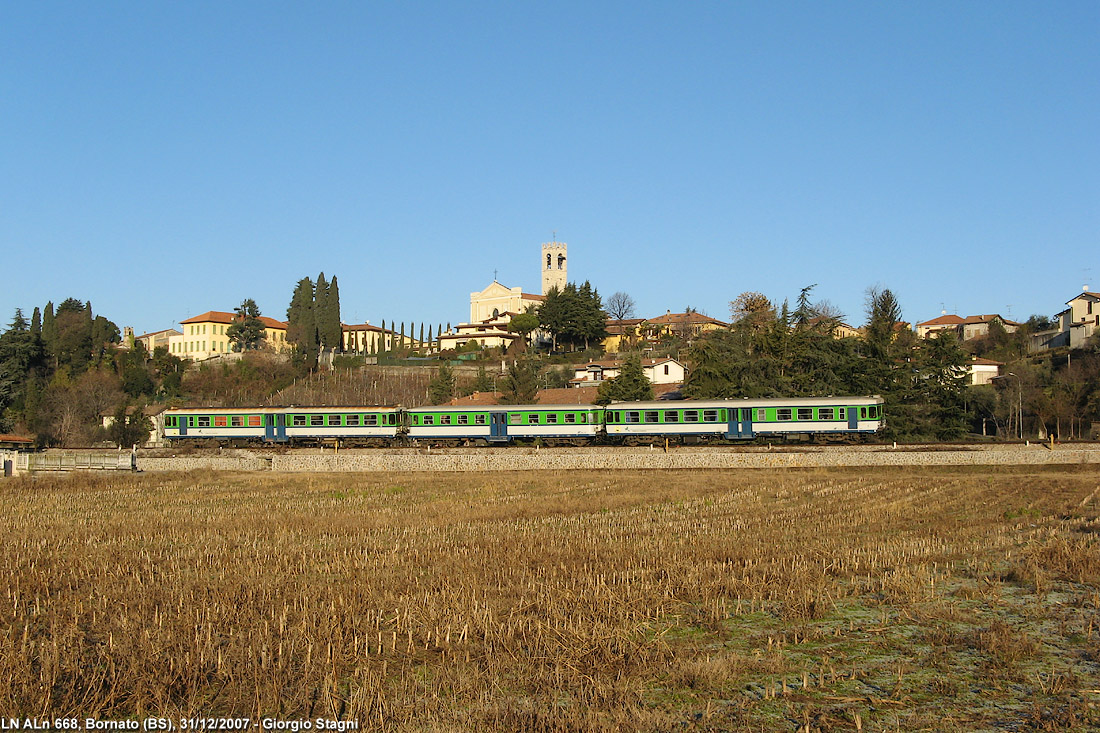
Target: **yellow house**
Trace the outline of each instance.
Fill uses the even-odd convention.
[[[169,351],[176,356],[197,361],[232,352],[232,345],[226,333],[229,326],[237,319],[234,313],[215,311],[209,311],[198,316],[181,321],[182,334],[171,336],[169,340]],[[261,315],[259,319],[264,325],[264,347],[279,353],[286,351],[291,347],[286,340],[287,323]]]
[[[608,319],[606,325],[607,334],[602,343],[603,348],[606,353],[617,353],[634,347],[640,344],[643,339],[644,324],[648,322],[644,319],[630,319],[616,320]]]
[[[729,324],[708,316],[695,312],[674,313],[667,311],[665,315],[648,319],[645,326],[642,330],[653,340],[658,340],[663,336],[678,336],[684,338],[696,337],[708,331],[719,330],[728,328]]]

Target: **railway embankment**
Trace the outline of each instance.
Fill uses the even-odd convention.
[[[884,446],[783,448],[774,450],[676,447],[666,451],[662,448],[536,448],[428,449],[294,450],[270,453],[248,450],[170,455],[137,454],[136,467],[139,471],[375,472],[379,471],[422,472],[517,471],[548,470],[644,470],[810,468],[877,466],[952,466],[1100,464],[1100,444],[1028,445],[951,446]]]

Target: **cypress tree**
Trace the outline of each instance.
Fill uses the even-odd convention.
[[[386,352],[386,323],[384,319],[381,322],[381,331],[379,335],[380,341],[379,345],[378,354],[382,354]]]
[[[422,349],[424,345],[424,338],[425,334],[423,321],[420,325],[418,345]]]
[[[499,404],[535,404],[538,400],[538,376],[539,368],[536,363],[521,359],[515,361],[506,374],[502,386]]]
[[[42,329],[42,333],[44,344],[51,356],[55,356],[57,351],[57,340],[58,332],[55,317],[53,304],[51,300],[45,307],[43,315]]]
[[[33,312],[30,328],[31,333],[37,336],[41,335],[42,325],[42,318],[40,309],[36,306]]]
[[[320,272],[316,281],[314,299],[314,314],[318,335],[319,347],[323,349],[329,346],[326,340],[326,328],[325,326],[327,317],[326,313],[328,306],[328,283],[323,272]]]
[[[287,341],[292,343],[306,365],[313,367],[317,362],[319,344],[314,303],[315,294],[313,281],[307,277],[299,281],[292,295],[292,299],[287,311]]]
[[[426,348],[430,351],[432,350],[433,338],[432,327],[433,326],[429,325],[428,330],[428,339],[426,344]]]
[[[342,351],[343,343],[343,338],[339,298],[339,288],[336,275],[334,275],[328,285],[326,296],[325,326],[326,332],[326,344],[338,351]]]

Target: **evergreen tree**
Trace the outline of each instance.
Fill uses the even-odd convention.
[[[539,368],[536,362],[522,359],[517,359],[508,370],[504,376],[499,404],[535,404],[538,400],[538,382]]]
[[[314,293],[314,315],[320,349],[330,348],[327,338],[328,332],[329,287],[324,272],[320,272],[316,281]]]
[[[57,353],[57,344],[58,334],[53,303],[51,301],[46,304],[43,314],[42,331],[43,345],[49,356],[55,357]]]
[[[300,280],[295,287],[287,313],[287,341],[294,345],[297,355],[308,368],[317,364],[319,344],[314,306],[315,291],[313,281],[307,277]]]
[[[338,351],[343,351],[343,337],[337,276],[334,275],[329,283],[326,294],[326,301],[324,315],[324,325],[325,333],[323,339],[327,346]]]
[[[68,298],[58,306],[55,316],[56,331],[54,356],[58,367],[66,367],[74,375],[84,371],[90,363],[92,356],[92,321],[90,307],[73,298]]]
[[[432,326],[429,323],[427,341],[425,345],[429,353],[433,350],[434,339],[433,338]]]
[[[638,355],[632,354],[627,359],[623,365],[619,375],[613,379],[604,382],[599,385],[595,404],[606,405],[613,401],[647,401],[655,399],[652,384],[645,375]]]
[[[420,327],[418,344],[419,348],[424,348],[425,344],[425,339],[424,324],[425,323],[421,322]]]
[[[142,444],[147,441],[152,429],[151,423],[144,413],[144,406],[140,403],[129,409],[126,404],[122,402],[115,411],[113,421],[107,431],[109,439],[124,448]]]
[[[40,336],[42,331],[42,317],[40,309],[36,306],[34,309],[31,321],[30,328],[31,333],[36,336]]]
[[[264,325],[258,316],[262,315],[253,299],[245,299],[235,310],[235,321],[226,329],[226,334],[233,346],[235,352],[255,350],[262,346],[265,338]]]
[[[436,405],[443,404],[452,399],[455,393],[456,383],[456,378],[449,364],[443,363],[437,371],[436,376],[429,385],[429,397],[431,404]]]
[[[488,375],[484,365],[479,365],[475,380],[472,386],[472,389],[477,392],[488,392],[493,390],[493,383]]]
[[[379,343],[378,354],[383,354],[387,352],[386,345],[386,322],[384,318],[381,322],[381,331],[379,335]]]
[[[116,356],[116,366],[123,391],[132,397],[152,396],[155,390],[155,386],[146,364],[147,356],[144,344],[140,341],[135,341],[133,348],[119,351]]]

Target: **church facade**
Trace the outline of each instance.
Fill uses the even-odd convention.
[[[482,290],[470,294],[470,315],[468,323],[459,324],[453,331],[441,336],[441,349],[456,348],[476,339],[481,347],[507,346],[520,336],[507,331],[511,317],[537,307],[544,301],[547,293],[553,288],[563,289],[567,282],[567,243],[554,241],[542,244],[540,263],[542,293],[524,293],[521,287],[508,287],[495,280]]]

